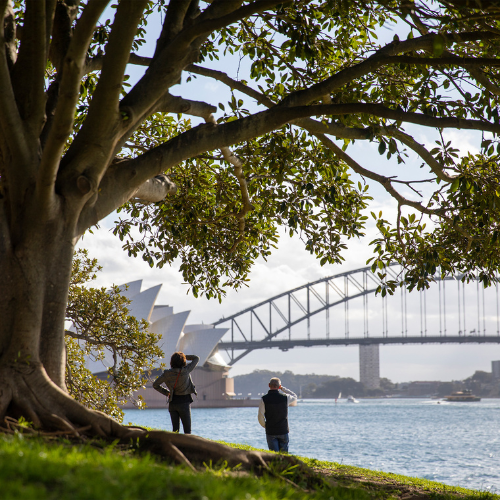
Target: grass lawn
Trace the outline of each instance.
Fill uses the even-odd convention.
[[[133,444],[126,446],[94,440],[85,444],[61,438],[52,438],[18,433],[10,435],[0,433],[0,500],[42,500],[46,499],[71,500],[173,499],[178,500],[232,500],[305,499],[316,500],[425,499],[500,499],[499,495],[453,487],[434,482],[310,459],[301,458],[312,470],[308,477],[293,468],[278,472],[272,470],[259,476],[236,469],[230,469],[223,464],[205,464],[196,474],[183,467],[166,463],[153,456],[136,453]],[[247,446],[231,445],[242,449],[254,449]]]

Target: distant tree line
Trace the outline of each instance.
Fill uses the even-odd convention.
[[[369,389],[359,382],[349,377],[344,378],[339,376],[310,374],[300,375],[290,371],[280,372],[274,372],[267,370],[256,370],[251,373],[234,377],[236,394],[242,397],[250,397],[255,398],[267,392],[270,377],[279,377],[283,385],[303,398],[333,399],[339,397],[340,393],[344,399],[349,395],[356,397],[377,397],[388,396],[427,397],[434,396],[443,397],[455,391],[469,389],[479,396],[486,397],[500,397],[500,380],[494,380],[491,373],[477,370],[473,375],[461,381],[440,382],[442,381],[420,382],[394,383],[386,378],[380,378],[380,389]]]
[[[235,389],[236,394],[246,397],[256,397],[260,394],[268,393],[268,384],[271,377],[279,377],[285,387],[290,389],[303,398],[335,398],[341,393],[344,398],[350,395],[357,397],[381,396],[393,392],[396,386],[389,380],[385,378],[381,379],[381,389],[368,389],[361,383],[349,377],[345,378],[337,376],[327,375],[305,374],[306,375],[295,374],[291,371],[277,372],[266,370],[255,370],[251,373],[234,377]]]

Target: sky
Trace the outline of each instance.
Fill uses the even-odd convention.
[[[150,268],[141,258],[130,258],[121,248],[121,241],[110,232],[118,215],[112,214],[100,223],[99,229],[85,235],[77,246],[88,249],[91,257],[97,258],[103,269],[91,286],[108,286],[143,279],[143,289],[159,284],[163,284],[157,303],[174,306],[174,312],[190,310],[189,323],[210,323],[290,289],[321,278],[365,266],[368,258],[373,256],[368,244],[376,235],[376,228],[370,223],[367,228],[367,236],[361,240],[351,240],[344,255],[345,261],[342,265],[328,265],[321,267],[318,261],[305,250],[301,241],[283,234],[277,250],[265,262],[262,258],[255,264],[247,287],[237,292],[230,290],[220,304],[215,299],[195,298],[190,295],[176,264],[162,269]],[[461,380],[473,374],[476,370],[491,371],[491,361],[500,359],[500,344],[486,345],[439,345],[427,344],[423,345],[393,345],[380,347],[380,375],[396,382],[416,380]],[[341,347],[295,348],[286,352],[275,349],[257,350],[237,362],[230,372],[233,376],[259,369],[335,375],[359,379],[358,346]],[[199,77],[193,84],[175,86],[172,93],[216,103],[228,92],[221,84]],[[387,175],[401,172],[401,168],[377,153],[378,144],[357,141],[353,155],[356,160]],[[369,210],[376,212],[382,210],[387,219],[395,213],[395,203],[381,188],[374,186],[369,190],[374,198]],[[477,136],[469,132],[456,131],[445,134],[462,152],[477,151]],[[148,43],[141,50],[140,55],[151,55],[160,19],[148,24]],[[418,132],[415,138],[426,145],[432,144],[436,137]],[[497,314],[491,292],[486,301],[488,317]],[[232,61],[223,61],[222,68],[235,77]],[[409,306],[410,321],[418,321],[416,306]],[[135,82],[140,75],[135,68],[130,68],[131,82]],[[416,160],[410,160],[407,167],[410,171],[418,168]],[[429,308],[436,300],[437,294],[430,293],[428,297]],[[377,302],[373,300],[372,316],[378,315]],[[449,314],[457,314],[450,307]],[[429,319],[429,330],[433,327]],[[221,69],[219,64],[213,68]]]

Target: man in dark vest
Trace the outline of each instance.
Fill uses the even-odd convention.
[[[259,422],[266,430],[266,435],[268,446],[271,451],[277,451],[288,452],[289,435],[288,418],[288,406],[292,403],[297,400],[296,394],[282,386],[279,378],[272,378],[269,383],[269,390],[267,394],[262,397],[259,407],[258,418]]]

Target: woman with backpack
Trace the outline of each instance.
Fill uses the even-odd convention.
[[[180,421],[182,421],[183,429],[185,434],[191,434],[191,412],[190,405],[193,401],[192,394],[196,394],[196,390],[192,380],[190,374],[198,364],[200,358],[195,355],[186,355],[182,352],[175,352],[171,357],[170,363],[171,368],[164,371],[153,383],[153,388],[167,397],[167,401],[169,404],[169,410],[173,428],[173,432],[179,432],[180,428]],[[186,363],[188,359],[191,363]],[[164,384],[166,388],[161,385]]]

